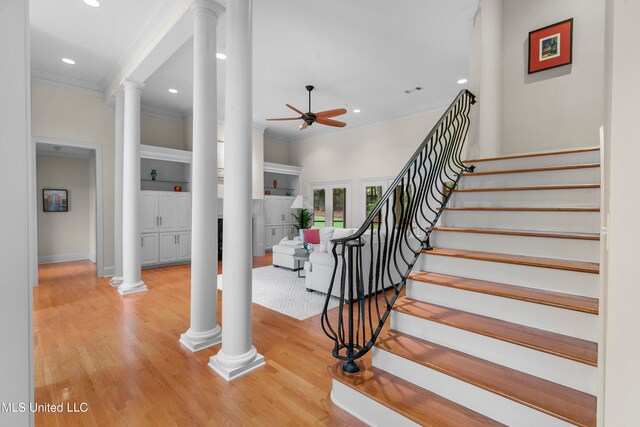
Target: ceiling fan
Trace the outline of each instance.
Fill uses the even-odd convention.
[[[286,106],[300,115],[299,117],[289,118],[282,118],[266,119],[269,121],[303,120],[304,123],[300,126],[300,130],[304,130],[309,126],[316,122],[324,125],[338,127],[345,127],[346,123],[332,119],[330,119],[347,113],[346,109],[342,108],[324,111],[316,113],[311,112],[311,93],[314,88],[311,84],[305,87],[309,93],[309,112],[305,113],[286,103]]]

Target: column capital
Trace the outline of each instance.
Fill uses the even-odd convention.
[[[217,19],[225,12],[225,6],[218,2],[214,0],[194,0],[190,7],[194,18],[200,14],[205,14],[213,17]]]
[[[125,79],[123,83],[124,90],[134,90],[140,93],[145,86],[145,84],[144,83],[129,79]]]
[[[113,93],[113,97],[116,98],[123,98],[124,96],[124,88],[125,87],[121,86]]]

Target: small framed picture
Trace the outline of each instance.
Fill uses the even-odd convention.
[[[65,189],[43,189],[43,212],[68,212],[68,191]]]
[[[572,63],[573,23],[573,18],[542,28],[529,32],[529,42],[528,73],[530,74],[570,64]]]

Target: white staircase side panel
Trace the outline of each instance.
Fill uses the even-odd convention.
[[[431,236],[431,245],[435,247],[468,250],[528,256],[580,261],[591,262],[599,262],[599,240],[593,240],[523,236],[463,232],[435,231]]]
[[[599,275],[597,274],[513,264],[434,255],[422,253],[416,265],[420,270],[451,275],[456,275],[470,278],[552,291],[595,298],[599,297]]]
[[[471,332],[395,311],[391,315],[391,328],[397,331],[494,363],[590,394],[595,395],[597,391],[597,368],[586,364],[494,338]],[[374,356],[374,365],[379,368],[387,370],[387,366],[376,365]],[[378,349],[374,347],[374,354]]]
[[[420,365],[416,363],[379,349],[374,348],[373,357],[374,365],[424,388],[488,417],[511,426],[528,427],[537,427],[541,426],[552,427],[567,426],[570,425],[556,418],[506,398],[447,375]]]
[[[460,227],[504,229],[546,231],[594,233],[599,233],[600,221],[600,212],[573,212],[551,211],[507,211],[447,210],[440,219],[443,226]]]
[[[334,379],[332,384],[331,399],[333,403],[350,414],[369,425],[374,427],[378,426],[383,427],[387,426],[404,427],[415,427],[419,425],[382,404],[352,388]]]
[[[596,315],[547,305],[459,289],[416,281],[408,281],[406,294],[409,298],[501,320],[548,331],[594,342],[598,342],[598,319]]]

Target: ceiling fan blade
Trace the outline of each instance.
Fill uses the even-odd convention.
[[[339,108],[341,109],[336,109],[324,111],[316,113],[315,112],[317,119],[324,118],[329,118],[339,116],[347,113],[347,110],[343,108]]]
[[[289,104],[286,104],[287,107],[298,113],[302,116],[306,116],[306,114],[297,109]]]
[[[345,127],[346,123],[340,121],[324,118],[318,118],[316,122],[325,125],[337,127]]]
[[[305,130],[308,126],[308,125],[305,121],[302,126],[301,124],[300,131],[301,131]]]
[[[299,120],[302,118],[300,117],[296,117],[294,118],[277,118],[265,119],[268,121],[282,121],[295,120]]]

